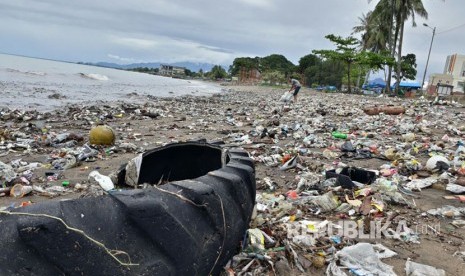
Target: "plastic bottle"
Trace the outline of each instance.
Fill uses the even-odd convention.
[[[347,134],[335,131],[333,133],[332,131],[332,135],[334,138],[343,139],[347,139]]]
[[[31,192],[32,192],[33,189],[32,186],[27,186],[19,184],[15,184],[11,189],[10,191],[10,195],[11,197],[20,198]]]
[[[89,175],[89,180],[93,180],[99,184],[105,192],[106,191],[112,190],[114,189],[114,185],[110,177],[101,174],[97,171],[92,171]]]

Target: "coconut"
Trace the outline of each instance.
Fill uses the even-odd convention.
[[[106,125],[100,125],[91,129],[90,133],[89,134],[89,140],[90,144],[99,145],[113,145],[115,141],[115,134],[114,130],[110,127]]]

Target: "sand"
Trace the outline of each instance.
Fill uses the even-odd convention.
[[[48,120],[31,120],[26,122],[7,120],[1,123],[11,129],[23,129],[28,124],[43,124],[56,133],[72,132],[83,135],[84,139],[79,146],[88,140],[88,133],[99,114],[109,112],[119,116],[108,116],[102,121],[113,128],[117,135],[117,143],[130,142],[142,149],[150,149],[166,143],[204,138],[210,141],[224,141],[226,145],[245,147],[254,158],[271,151],[273,146],[280,146],[285,149],[301,144],[301,139],[295,139],[290,135],[276,143],[269,139],[261,139],[250,135],[251,144],[241,144],[238,138],[248,134],[259,124],[268,125],[270,129],[274,127],[273,120],[278,120],[280,126],[285,125],[292,127],[297,123],[304,124],[305,120],[314,116],[316,108],[324,109],[328,113],[321,119],[326,123],[341,124],[345,121],[350,122],[363,115],[361,108],[368,105],[392,103],[397,104],[405,104],[405,100],[389,98],[376,98],[367,96],[323,93],[304,88],[299,92],[299,103],[286,105],[282,113],[284,104],[277,101],[286,88],[262,86],[238,86],[224,85],[227,91],[212,97],[149,98],[145,105],[137,105],[122,112],[121,104],[109,102],[107,107],[101,107],[104,111],[87,107],[76,111],[73,117],[71,113],[59,114]],[[383,262],[394,266],[395,273],[404,275],[405,261],[409,258],[417,262],[426,264],[446,270],[447,275],[465,275],[464,262],[453,253],[465,250],[463,241],[465,230],[450,226],[451,219],[438,218],[422,215],[424,211],[446,205],[463,206],[458,200],[443,199],[449,193],[440,189],[428,188],[423,190],[415,200],[416,208],[408,208],[401,206],[389,206],[388,211],[395,211],[412,225],[419,224],[440,225],[440,233],[421,235],[419,245],[388,239],[376,240],[399,254]],[[44,186],[56,185],[61,186],[63,181],[69,181],[71,187],[77,184],[86,184],[89,173],[94,169],[103,174],[109,174],[139,153],[132,151],[125,153],[121,151],[100,156],[94,162],[84,162],[73,168],[62,171],[61,177],[56,181],[46,181],[45,174],[51,168],[37,168],[33,173],[32,183]],[[256,161],[256,176],[259,193],[267,189],[262,179],[269,177],[278,184],[277,194],[283,194],[296,187],[295,178],[299,170],[280,171],[273,167],[268,167]],[[70,189],[69,193],[52,198],[33,193],[22,198],[0,197],[0,207],[27,201],[34,203],[50,200],[62,200],[92,195],[89,190],[77,191]],[[50,147],[43,147],[24,153],[20,151],[11,152],[3,156],[1,160],[5,163],[21,158],[23,161],[47,164],[52,151],[57,149]],[[305,164],[317,171],[326,166],[332,165],[334,161],[323,158],[319,154],[325,149],[308,147],[312,157]],[[370,169],[377,169],[387,161],[376,159],[365,160],[342,160],[350,165]],[[387,144],[400,143],[398,135],[381,133],[389,127],[380,125],[376,141]],[[447,124],[439,125],[430,136],[431,141],[439,140],[444,134],[448,133]],[[139,115],[133,112],[134,108],[159,111],[160,115],[154,118]],[[311,267],[308,273],[315,275],[325,275],[324,270]],[[462,113],[464,109],[455,107],[439,107],[449,109],[453,113]],[[317,128],[316,133],[332,141],[329,133],[319,133]],[[413,107],[413,100],[407,100],[407,107]],[[425,108],[411,116],[430,111]],[[299,275],[298,270],[293,269],[288,273]],[[364,129],[365,125],[359,125],[360,131]],[[111,147],[102,147],[103,151]]]

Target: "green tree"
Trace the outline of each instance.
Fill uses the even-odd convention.
[[[236,76],[239,74],[241,69],[249,70],[253,69],[257,69],[258,71],[259,66],[259,62],[260,58],[258,57],[253,58],[247,57],[238,57],[240,58],[235,58],[232,65],[229,70],[231,75]]]
[[[300,58],[297,70],[299,73],[303,73],[307,68],[312,66],[319,65],[321,64],[321,60],[318,56],[313,54],[310,54]]]
[[[320,84],[322,71],[321,72],[322,66],[322,62],[321,58],[316,55],[312,54],[310,54],[300,58],[299,63],[297,67],[297,72],[302,76],[303,80],[308,86],[312,86],[314,84]]]
[[[195,76],[195,72],[193,72],[190,70],[186,68],[184,71],[185,75],[188,77],[193,77]]]
[[[330,60],[342,62],[346,67],[345,75],[342,79],[348,86],[348,92],[351,93],[351,88],[353,84],[353,80],[359,76],[364,75],[369,70],[377,70],[382,69],[384,65],[389,65],[394,64],[394,59],[392,58],[384,52],[378,53],[367,51],[358,51],[356,47],[358,43],[357,39],[351,36],[344,38],[330,34],[325,37],[337,45],[335,50],[314,50],[313,53],[318,54],[325,58]],[[336,63],[338,66],[340,63]]]
[[[401,74],[399,79],[397,76],[397,72],[395,73],[393,77],[398,81],[410,79],[408,80],[414,80],[416,77],[417,72],[416,67],[417,66],[416,61],[416,56],[413,54],[409,54],[407,55],[402,57],[401,62]]]
[[[270,70],[262,74],[262,79],[265,81],[269,82],[270,84],[285,83],[286,81],[286,79],[285,74],[279,71],[276,70],[272,71]]]
[[[304,78],[304,82],[309,86],[320,85],[322,84],[322,76],[326,73],[322,71],[322,65],[312,65],[308,67],[307,67],[302,74]],[[334,74],[334,72],[327,72],[330,74]]]
[[[354,63],[358,61],[358,54],[356,48],[356,46],[358,43],[357,39],[351,36],[344,38],[332,34],[324,36],[336,45],[336,50],[313,50],[312,52],[321,56],[328,59],[340,61],[344,63],[347,67],[347,75],[348,92],[351,93],[351,67]]]
[[[140,72],[144,73],[153,74],[157,74],[159,71],[159,69],[157,68],[139,67],[135,67],[137,68],[127,69],[130,71]]]
[[[219,65],[215,65],[211,70],[209,73],[209,77],[214,80],[218,79],[222,79],[226,77],[228,75],[225,69]]]
[[[333,85],[339,88],[341,88],[344,75],[346,74],[345,71],[345,67],[343,62],[336,60],[328,60],[323,63],[323,72],[327,73],[329,72],[333,72],[335,73],[326,74],[322,76],[322,79],[321,84],[326,85]]]
[[[375,70],[383,70],[385,65],[391,66],[395,64],[395,59],[391,57],[389,52],[387,51],[382,51],[378,53],[373,52],[369,51],[363,51],[359,53],[358,58],[358,63],[366,66],[370,69]]]
[[[295,65],[285,57],[283,55],[273,54],[259,59],[259,71],[263,73],[270,71],[277,71],[281,73],[286,77],[290,76],[295,70]]]

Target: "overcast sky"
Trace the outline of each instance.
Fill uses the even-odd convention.
[[[359,17],[371,10],[378,1],[356,0],[114,0],[108,1],[86,0],[67,1],[63,0],[0,0],[0,52],[61,60],[92,62],[104,61],[125,64],[136,62],[176,62],[181,61],[204,62],[229,66],[236,57],[262,57],[272,54],[282,54],[295,64],[312,50],[333,48],[332,44],[323,37],[328,34],[347,36],[351,34],[352,27],[359,24]],[[403,54],[414,53],[417,57],[418,80],[422,80],[432,34],[432,30],[422,25],[424,23],[437,28],[427,73],[442,73],[447,55],[456,53],[465,54],[465,0],[422,0],[429,14],[428,20],[417,18],[417,27],[413,28],[410,21],[406,26]]]

